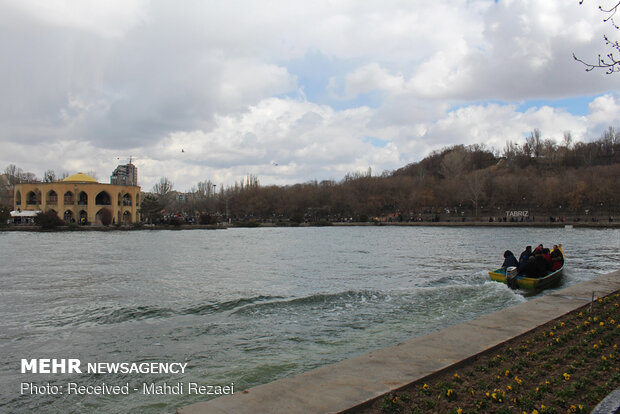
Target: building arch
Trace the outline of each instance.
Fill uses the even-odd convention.
[[[95,204],[98,205],[111,205],[111,198],[109,194],[105,191],[101,191],[96,195],[95,200]]]
[[[88,205],[88,196],[86,192],[82,191],[81,191],[78,196],[78,205]]]
[[[26,204],[29,205],[34,205],[38,204],[37,200],[37,196],[35,192],[33,191],[29,191],[26,196]]]
[[[131,214],[129,211],[125,211],[123,214],[122,221],[123,224],[130,224],[132,223],[132,219]]]
[[[48,191],[46,197],[46,204],[52,205],[56,205],[58,202],[58,196],[56,192],[52,189],[53,190]]]
[[[140,205],[140,193],[138,192],[135,197],[136,203],[135,202],[136,207],[139,207]]]
[[[15,204],[17,205],[21,205],[21,193],[18,189],[15,194]]]
[[[70,223],[76,222],[75,221],[73,211],[69,210],[66,210],[63,217],[65,222]]]
[[[71,191],[67,191],[64,195],[64,204],[74,204],[74,195]]]
[[[129,193],[125,193],[122,197],[122,205],[125,206],[130,206],[132,205],[132,201],[131,196]]]
[[[88,213],[84,210],[80,210],[79,215],[79,224],[84,225],[88,224]]]

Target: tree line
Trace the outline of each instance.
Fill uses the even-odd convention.
[[[198,183],[188,192],[175,192],[173,182],[164,177],[142,197],[141,215],[146,222],[187,222],[214,223],[218,221],[255,221],[290,222],[365,221],[374,219],[403,221],[428,220],[496,219],[506,217],[506,211],[528,211],[530,217],[541,219],[567,217],[584,219],[605,218],[618,214],[620,198],[620,133],[610,127],[599,139],[589,142],[575,142],[567,132],[561,142],[542,138],[540,130],[534,130],[522,144],[509,141],[501,151],[480,144],[450,146],[434,152],[422,160],[379,175],[373,175],[371,171],[349,173],[341,180],[311,181],[287,186],[261,185],[257,176],[250,175],[240,182],[224,187],[207,180]],[[0,203],[8,206],[13,184],[21,182],[38,182],[37,177],[10,164],[1,177]],[[57,178],[53,171],[46,171],[44,181],[52,181]]]
[[[506,211],[528,211],[530,218],[546,220],[567,217],[589,220],[594,217],[607,219],[617,213],[620,194],[620,133],[610,127],[600,138],[591,142],[574,142],[570,133],[566,133],[560,143],[550,139],[543,139],[539,130],[534,130],[522,145],[509,140],[501,152],[481,144],[451,146],[432,153],[421,161],[373,177],[371,171],[347,174],[339,183],[333,180],[313,181],[286,186],[260,185],[257,177],[249,176],[243,181],[224,188],[207,181],[201,182],[188,193],[175,193],[171,180],[164,177],[144,199],[143,216],[148,220],[161,220],[167,215],[205,222],[213,222],[217,220],[306,222],[388,220],[408,221],[427,220],[497,219],[506,217]]]

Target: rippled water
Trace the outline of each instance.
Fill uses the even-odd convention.
[[[206,399],[195,395],[143,395],[136,391],[127,396],[20,395],[21,382],[64,384],[73,380],[81,385],[155,382],[196,382],[213,385],[234,383],[236,391],[302,372],[480,316],[531,299],[489,280],[487,271],[501,264],[506,247],[518,255],[526,244],[562,242],[569,261],[559,289],[620,268],[620,230],[580,229],[402,227],[329,227],[236,229],[221,231],[163,231],[44,233],[0,232],[2,263],[0,275],[0,412],[174,412],[177,407]],[[78,358],[86,362],[188,362],[188,370],[182,375],[126,374],[38,375],[20,373],[21,358]]]

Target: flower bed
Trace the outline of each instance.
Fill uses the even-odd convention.
[[[402,390],[379,399],[370,406],[356,410],[357,413],[449,413],[460,414],[484,412],[529,414],[542,413],[590,412],[598,402],[620,385],[620,367],[617,350],[620,334],[620,293],[615,293],[548,323],[476,357],[457,368],[451,368],[411,384]]]

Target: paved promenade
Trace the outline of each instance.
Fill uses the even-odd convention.
[[[227,396],[181,408],[177,412],[181,414],[244,414],[337,413],[356,406],[476,355],[589,303],[594,292],[595,297],[602,297],[620,289],[620,270],[591,280],[473,320],[390,347],[384,348],[337,363],[316,369],[300,375],[279,380]]]

